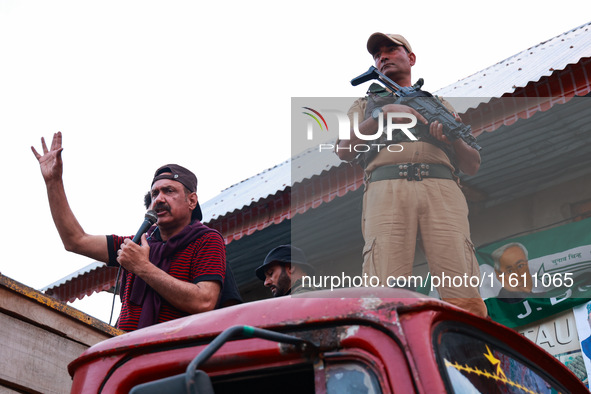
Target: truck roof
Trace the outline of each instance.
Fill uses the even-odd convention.
[[[155,347],[165,343],[169,346],[176,342],[180,343],[214,336],[231,326],[245,324],[261,328],[273,329],[279,327],[295,327],[305,322],[306,324],[335,322],[340,320],[355,321],[365,320],[371,322],[390,325],[395,323],[399,312],[421,309],[455,310],[461,313],[468,313],[445,302],[403,289],[375,288],[348,288],[344,289],[314,291],[295,296],[280,297],[245,303],[204,313],[194,315],[149,327],[106,340],[90,348],[70,364],[69,369],[72,375],[77,366],[91,358],[120,353],[139,346],[144,348]]]
[[[313,369],[314,351],[329,352],[333,358],[346,353],[364,354],[387,372],[382,383],[393,382],[412,391],[425,392],[440,391],[443,386],[441,371],[484,373],[490,369],[490,355],[484,348],[501,349],[500,357],[512,363],[511,357],[519,358],[517,365],[548,377],[556,387],[563,386],[568,391],[578,390],[583,385],[564,365],[518,333],[491,320],[480,318],[445,302],[403,289],[371,288],[352,288],[330,291],[326,290],[247,303],[195,315],[159,324],[109,339],[90,348],[68,366],[69,374],[74,377],[73,392],[85,392],[101,386],[111,390],[130,390],[139,384],[180,373],[217,338],[240,326],[288,335],[308,342],[315,350],[293,350],[259,339],[250,339],[228,343],[202,368],[219,382],[232,382],[234,377],[254,368],[282,368],[288,365],[307,365]],[[479,353],[469,362],[478,364],[480,369],[468,367],[462,355],[442,359],[444,352],[455,348],[456,336],[469,345],[460,349]],[[495,384],[494,380],[506,379],[499,374],[487,372],[484,384]]]

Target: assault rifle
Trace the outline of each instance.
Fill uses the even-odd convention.
[[[482,149],[476,142],[475,138],[471,133],[471,127],[462,123],[457,121],[455,117],[439,100],[432,97],[416,96],[424,82],[421,77],[412,87],[402,87],[393,81],[372,65],[368,71],[351,80],[353,86],[375,79],[383,83],[387,88],[391,90],[394,96],[398,98],[394,103],[406,105],[414,109],[426,118],[430,122],[436,120],[443,125],[443,133],[451,142],[459,138],[478,151]]]

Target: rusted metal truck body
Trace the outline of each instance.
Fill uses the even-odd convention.
[[[89,349],[68,366],[73,379],[72,393],[149,393],[153,392],[278,393],[471,393],[568,393],[585,392],[586,388],[566,367],[540,348],[514,331],[489,320],[479,318],[441,301],[401,289],[343,289],[344,290],[310,292],[302,296],[283,297],[242,304],[153,326],[104,341]],[[274,335],[257,335],[258,331]],[[238,335],[225,335],[232,330]]]

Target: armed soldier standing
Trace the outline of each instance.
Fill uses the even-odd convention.
[[[380,277],[382,284],[387,285],[387,277],[411,276],[418,234],[427,259],[431,275],[451,278],[481,276],[470,237],[467,203],[458,183],[457,171],[474,176],[480,167],[480,153],[460,138],[451,141],[445,136],[442,125],[436,121],[430,122],[410,106],[394,103],[396,97],[379,84],[371,84],[366,97],[356,100],[348,113],[352,125],[354,114],[358,114],[360,134],[373,135],[378,129],[378,120],[390,113],[399,113],[392,123],[408,123],[407,114],[415,115],[418,124],[413,131],[418,140],[413,142],[401,133],[388,142],[403,147],[390,150],[386,149],[359,154],[354,150],[354,145],[365,143],[351,129],[350,140],[339,140],[336,151],[340,159],[348,161],[358,160],[365,168],[366,188],[363,200],[362,230],[365,242],[363,253],[363,274]],[[368,38],[367,48],[380,72],[402,87],[411,87],[411,68],[417,60],[408,41],[402,35],[375,33]],[[477,287],[463,286],[446,286],[438,288],[441,298],[480,316],[487,316],[486,308]],[[427,97],[431,94],[418,90],[417,95]]]

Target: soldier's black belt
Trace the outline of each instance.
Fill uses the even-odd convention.
[[[420,181],[425,178],[453,179],[452,171],[447,166],[440,164],[412,163],[408,163],[404,164],[388,165],[379,167],[372,171],[366,179],[369,182],[373,182],[382,180],[401,179],[405,179],[409,181]]]

